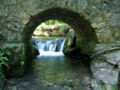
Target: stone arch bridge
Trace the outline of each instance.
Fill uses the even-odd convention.
[[[32,55],[34,52],[32,48],[31,41],[31,37],[33,32],[38,25],[43,22],[50,19],[61,20],[66,23],[70,25],[74,29],[77,34],[77,47],[80,48],[81,52],[86,54],[90,54],[94,51],[96,43],[107,43],[119,41],[120,37],[120,9],[120,1],[118,0],[0,0],[0,43],[6,43],[7,47],[12,50],[12,55],[10,63],[11,67],[10,71],[8,72],[16,73],[14,69],[14,72],[12,69],[17,63],[17,65],[16,69],[20,69],[21,71],[23,70],[22,65],[24,65],[19,62],[23,61],[28,62],[32,57]]]

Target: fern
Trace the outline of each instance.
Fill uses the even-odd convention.
[[[6,49],[5,47],[0,47],[0,86],[5,78],[5,74],[4,73],[3,67],[9,68],[8,64],[8,60],[7,55],[8,57],[11,53],[7,50]]]

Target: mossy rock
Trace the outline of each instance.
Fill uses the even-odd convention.
[[[109,84],[100,84],[100,85],[102,88],[102,90],[119,90],[118,87],[118,85],[117,84],[113,85]]]
[[[25,69],[24,64],[23,66],[21,62],[21,64],[19,63],[17,64],[10,65],[10,68],[7,70],[5,71],[7,71],[6,74],[7,77],[18,77],[24,75]]]
[[[57,39],[59,39],[57,38],[61,39],[66,37],[41,37],[37,36],[39,37],[36,36],[32,38],[40,41],[41,40],[46,40]]]
[[[9,57],[8,55],[8,62],[9,68],[4,70],[6,71],[5,72],[6,76],[15,77],[17,77],[23,75],[25,70],[25,62],[24,64],[25,59],[24,48],[22,43],[9,43],[7,44],[7,48],[11,53]]]
[[[103,81],[103,79],[100,79],[99,75],[97,77],[96,74],[95,74],[96,72],[94,70],[96,69],[97,70],[97,73],[100,73],[98,70],[105,70],[105,68],[102,68],[102,69],[97,69],[98,68],[100,67],[103,66],[103,67],[108,67],[108,68],[113,67],[106,62],[103,57],[92,57],[93,60],[91,61],[91,63],[90,63],[90,70],[91,70],[93,76],[95,78],[98,83],[98,86],[103,89],[98,89],[98,90],[120,90],[118,89],[118,83],[116,82],[116,83],[112,84],[114,81],[112,80],[112,82],[111,82],[111,79],[110,76],[106,76],[109,77],[109,82],[108,81],[106,81],[107,83],[105,83],[105,81]],[[101,71],[102,75],[104,75],[104,72]],[[106,74],[108,74],[106,70]],[[104,80],[106,80],[106,78],[104,77],[105,79]],[[98,65],[98,67],[96,65]],[[101,65],[101,66],[100,65]],[[96,66],[96,67],[95,67]],[[114,71],[114,70],[113,70]],[[112,73],[112,72],[111,72]],[[115,72],[114,72],[115,73]],[[95,76],[94,75],[95,75]],[[113,78],[113,77],[112,77]],[[115,78],[115,77],[114,77]],[[115,80],[116,80],[116,79]]]
[[[39,55],[39,51],[37,47],[35,46],[33,46],[33,54],[35,58],[37,55]]]

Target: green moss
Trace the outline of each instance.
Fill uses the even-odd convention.
[[[0,36],[0,44],[4,44],[5,42],[3,39],[2,41]]]
[[[96,43],[94,41],[88,42],[82,39],[84,38],[80,37],[80,35],[77,35],[76,43],[76,47],[80,49],[81,49],[81,53],[84,53],[90,55],[92,54],[96,46]],[[86,35],[86,37],[87,37],[87,36]]]
[[[12,53],[8,58],[9,69],[5,69],[5,73],[6,75],[11,77],[12,76],[16,77],[19,76],[23,75],[25,70],[25,66],[24,61],[25,63],[25,57],[24,48],[22,43],[10,43],[8,44],[7,45],[7,49]]]
[[[27,42],[24,44],[25,57],[25,69],[27,69],[27,66],[30,65],[34,56],[33,57],[33,52],[32,41],[31,40]]]
[[[112,85],[112,90],[118,90],[118,85],[116,84],[117,85]]]
[[[31,39],[29,42],[28,40],[25,44],[24,42],[24,51],[25,55],[24,53],[25,56],[25,60],[24,58],[25,62],[25,70],[30,69],[28,68],[31,67],[33,60],[36,54],[36,50],[37,49],[33,48],[32,41]],[[28,67],[28,66],[29,66],[29,67]]]
[[[81,44],[82,46],[81,42],[82,44],[80,36],[77,35],[76,42],[76,46],[77,48],[81,48],[82,47]]]
[[[100,85],[101,89],[99,90],[119,90],[118,87],[118,85],[117,84],[111,85],[113,84],[106,84],[99,81],[98,84],[99,87]]]
[[[92,69],[95,64],[94,60],[93,59],[90,63],[90,69],[92,72]]]
[[[64,37],[33,37],[33,39],[42,40],[47,40],[60,38],[63,39],[61,38],[66,38]]]
[[[23,64],[21,63],[16,63],[18,64],[10,65],[9,71],[8,69],[6,75],[10,77],[15,77],[22,76],[24,73],[25,69]]]
[[[39,51],[37,47],[33,46],[33,48],[32,52],[34,57],[37,57],[35,56],[39,55]]]
[[[105,84],[101,84],[102,89],[105,90],[118,90],[118,85],[116,84],[117,85]]]
[[[56,25],[61,24],[65,24],[65,23],[59,20],[50,20],[43,22],[47,25]]]
[[[69,26],[66,24],[64,24],[60,26],[59,29],[59,33],[64,34],[65,34],[65,32],[68,28]]]
[[[51,32],[50,35],[51,36],[55,37],[59,37],[60,35],[60,34],[55,32]]]

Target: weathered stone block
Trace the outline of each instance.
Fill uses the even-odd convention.
[[[110,19],[110,24],[113,26],[120,26],[120,13],[114,13],[110,16],[109,21]]]

